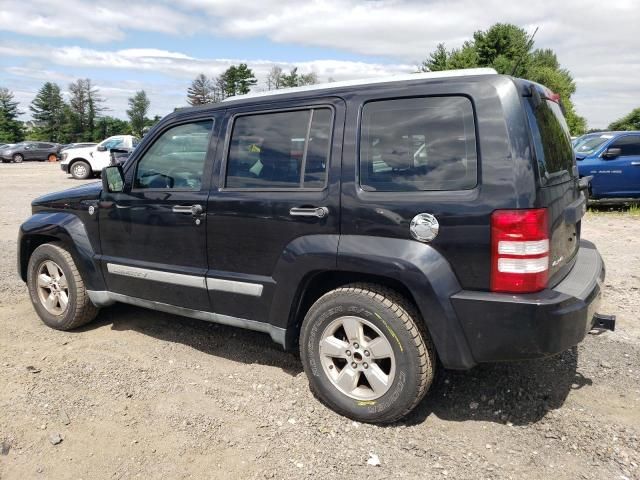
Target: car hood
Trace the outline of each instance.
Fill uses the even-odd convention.
[[[97,146],[91,147],[81,147],[65,149],[60,153],[67,154],[67,157],[63,163],[64,164],[75,158],[83,158],[89,160],[92,158],[91,153],[97,150]]]
[[[102,188],[102,183],[98,181],[60,191],[49,193],[37,198],[31,202],[34,209],[40,207],[44,207],[65,209],[72,208],[73,205],[85,200],[95,200],[99,198]]]

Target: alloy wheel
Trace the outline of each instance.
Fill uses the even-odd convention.
[[[69,301],[69,290],[67,280],[60,266],[51,260],[47,260],[42,263],[38,269],[37,278],[37,285],[38,297],[42,305],[50,314],[58,316],[63,314],[67,309]]]
[[[320,357],[324,372],[333,385],[344,394],[357,400],[373,400],[381,397],[387,392],[393,383],[396,367],[395,357],[392,346],[389,340],[378,327],[366,319],[354,316],[344,316],[335,319],[326,327],[321,336],[319,349]]]

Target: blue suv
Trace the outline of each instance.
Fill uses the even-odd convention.
[[[592,199],[613,198],[640,198],[640,131],[626,131],[624,132],[602,132],[595,134],[589,134],[578,138],[574,143],[578,168],[580,177],[592,176],[590,183],[590,194]]]

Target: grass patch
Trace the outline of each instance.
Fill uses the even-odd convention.
[[[591,214],[607,214],[628,215],[636,217],[640,217],[640,202],[628,202],[595,201],[593,202],[589,202],[587,211]]]

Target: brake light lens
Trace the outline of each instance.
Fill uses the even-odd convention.
[[[548,214],[546,209],[524,209],[522,210],[497,210],[492,213],[491,220],[492,264],[491,273],[491,290],[495,292],[518,293],[527,293],[539,291],[546,288],[548,282],[549,266],[549,237]]]

